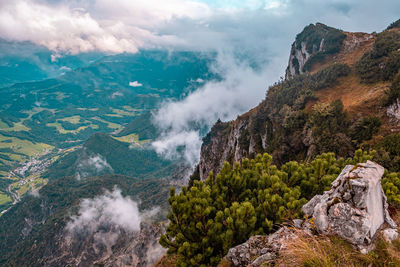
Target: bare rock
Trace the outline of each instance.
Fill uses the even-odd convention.
[[[389,228],[387,229],[386,229],[382,231],[384,239],[388,242],[390,243],[398,238],[398,234],[397,229]]]
[[[333,183],[331,190],[327,191],[322,195],[317,195],[304,205],[302,209],[304,213],[313,218],[315,229],[320,233],[337,235],[345,239],[351,243],[361,248],[368,250],[373,238],[377,231],[386,222],[390,227],[395,228],[397,227],[393,220],[391,219],[387,209],[388,205],[381,186],[381,179],[384,173],[384,167],[368,160],[366,163],[361,163],[355,166],[349,165],[344,168],[341,173]],[[388,231],[386,235],[390,236],[393,231]]]
[[[293,226],[296,228],[300,229],[302,227],[303,221],[304,220],[298,219],[294,219],[293,222]]]
[[[397,99],[397,101],[388,107],[386,111],[388,116],[391,117],[397,121],[400,122],[400,99]]]
[[[280,250],[284,248],[287,241],[297,238],[297,236],[294,231],[286,227],[282,227],[276,232],[272,234],[265,236],[253,236],[246,242],[230,249],[225,257],[233,266],[249,266],[256,267],[261,266],[266,263],[273,263],[277,257]]]

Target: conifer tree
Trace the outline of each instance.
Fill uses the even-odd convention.
[[[195,180],[190,188],[184,186],[180,193],[176,194],[175,189],[171,188],[169,202],[172,210],[168,216],[170,222],[165,234],[160,238],[160,244],[169,249],[168,253],[177,255],[177,266],[216,266],[222,257],[228,252],[229,248],[244,242],[252,235],[259,234],[268,234],[278,227],[276,226],[288,220],[301,217],[301,207],[316,194],[320,194],[325,190],[329,190],[331,182],[337,177],[345,165],[358,163],[373,159],[374,151],[369,153],[357,150],[354,157],[348,159],[336,158],[334,153],[324,153],[308,163],[288,162],[279,169],[271,164],[272,158],[269,154],[257,155],[255,159],[243,159],[241,163],[236,163],[232,166],[226,162],[219,173],[215,176],[211,172],[205,181]],[[382,183],[390,203],[400,206],[400,175],[396,173],[386,173]]]

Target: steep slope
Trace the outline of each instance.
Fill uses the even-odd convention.
[[[245,157],[253,157],[258,153],[267,152],[273,155],[276,164],[280,165],[291,160],[308,160],[318,154],[325,152],[333,152],[342,157],[351,156],[354,150],[361,146],[366,148],[381,147],[380,142],[389,135],[400,130],[399,121],[396,117],[397,111],[398,74],[400,67],[398,51],[400,47],[400,29],[394,26],[378,34],[355,33],[343,32],[318,23],[306,27],[293,44],[285,79],[270,87],[264,100],[257,107],[229,122],[217,122],[205,138],[201,150],[201,158],[193,179],[205,179],[210,171],[218,172],[225,161],[232,163],[240,160]]]
[[[95,263],[102,264],[106,266],[146,266],[151,256],[146,257],[147,252],[154,253],[157,246],[156,240],[162,232],[163,226],[158,219],[164,217],[167,210],[165,199],[168,195],[169,182],[161,179],[135,179],[130,177],[117,175],[106,175],[98,177],[87,178],[79,181],[74,177],[70,177],[54,180],[45,186],[35,195],[28,196],[0,218],[0,266],[25,266],[28,262],[30,266],[63,266],[68,265],[91,266]],[[111,223],[112,218],[97,217],[90,208],[99,203],[106,203],[112,201],[117,201],[113,209],[122,209],[125,213],[130,211],[124,203],[128,200],[124,196],[129,197],[138,203],[139,211],[143,214],[157,206],[161,212],[141,221],[140,229],[133,231],[126,227]],[[84,214],[87,218],[92,216],[91,221],[85,223],[85,231],[78,229],[70,232],[68,226],[78,214]],[[86,209],[86,214],[82,210],[84,199],[91,204]],[[135,215],[123,213],[119,215],[133,219]],[[122,196],[115,192],[116,188],[121,191]],[[107,194],[105,190],[113,191],[115,193]],[[95,224],[96,218],[101,224]],[[82,219],[81,224],[86,222]]]
[[[141,178],[164,178],[179,177],[179,166],[181,162],[173,162],[162,158],[153,150],[145,145],[133,147],[127,142],[122,142],[107,134],[103,133],[96,133],[87,140],[82,147],[60,158],[48,167],[46,171],[43,175],[44,178],[54,179],[58,179],[65,176],[75,176],[78,178],[82,178],[106,174],[118,174]]]

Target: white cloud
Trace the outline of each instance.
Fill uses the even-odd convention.
[[[37,198],[41,197],[40,196],[39,189],[31,189],[33,190],[29,191],[29,194],[34,197]]]
[[[78,213],[71,217],[64,229],[65,234],[63,240],[66,244],[67,250],[75,248],[79,245],[80,255],[84,255],[91,252],[91,257],[99,259],[104,259],[111,256],[115,251],[113,247],[117,242],[126,244],[127,239],[134,243],[141,244],[147,260],[147,264],[151,264],[162,250],[157,244],[157,240],[151,240],[151,236],[155,233],[148,232],[149,226],[153,223],[154,217],[159,211],[158,207],[145,211],[139,211],[138,202],[134,201],[128,196],[124,197],[121,193],[121,190],[116,187],[111,191],[105,191],[104,194],[88,199],[81,200]],[[118,251],[121,255],[125,256],[135,255],[134,248],[128,244],[126,251]],[[139,235],[146,235],[144,239]]]
[[[208,129],[219,119],[225,121],[234,119],[238,115],[248,110],[256,105],[264,98],[267,86],[277,74],[267,68],[257,71],[245,64],[239,63],[228,54],[223,55],[221,54],[217,61],[217,65],[213,68],[222,76],[222,81],[210,81],[206,83],[201,87],[181,101],[165,103],[154,115],[154,123],[161,129],[162,133],[159,139],[153,142],[152,145],[157,152],[169,158],[179,157],[183,155],[189,164],[193,165],[198,161],[200,154],[202,130]]]
[[[93,1],[63,1],[57,4],[47,4],[43,1],[33,0],[17,0],[13,1],[0,1],[0,36],[6,39],[20,41],[28,40],[38,44],[43,45],[54,51],[65,51],[73,53],[84,52],[96,50],[115,53],[128,52],[137,52],[140,47],[146,46],[155,47],[159,45],[175,44],[181,42],[176,37],[169,35],[159,35],[156,29],[158,25],[165,23],[173,18],[188,17],[195,19],[200,17],[208,11],[208,7],[204,4],[192,1],[179,0],[165,1],[157,1],[153,0],[141,1],[116,0],[112,1],[101,0]]]
[[[64,71],[71,71],[71,68],[70,68],[66,66],[63,66],[59,68],[59,70]]]
[[[105,172],[109,172],[107,173],[113,172],[113,168],[111,167],[107,161],[103,156],[99,154],[95,154],[81,160],[80,161],[77,165],[76,169],[76,173],[75,175],[78,180],[85,177],[97,175],[101,174]]]
[[[115,99],[117,97],[122,97],[123,95],[123,93],[119,91],[114,92],[111,96],[112,99]]]
[[[152,264],[156,262],[158,260],[164,255],[166,254],[167,250],[160,245],[159,242],[156,241],[155,243],[151,244],[150,245],[147,250],[146,253],[146,261],[148,264]],[[149,265],[152,266],[154,265]]]
[[[109,226],[111,225],[119,227],[130,232],[138,232],[140,229],[140,225],[143,215],[139,211],[137,202],[133,201],[128,197],[123,197],[119,189],[115,189],[111,192],[107,190],[104,195],[98,196],[92,199],[85,199],[81,201],[78,215],[71,217],[71,221],[66,226],[66,230],[70,232],[77,232],[94,233],[98,231],[101,226]]]
[[[144,84],[137,82],[139,81],[132,81],[134,82],[129,82],[129,86],[134,87],[140,87]]]
[[[135,52],[142,48],[168,48],[213,49],[227,45],[246,47],[245,53],[260,46],[266,49],[270,48],[268,41],[278,38],[286,41],[281,48],[287,50],[287,46],[293,41],[294,37],[305,25],[319,21],[329,25],[351,31],[379,31],[398,18],[399,1],[390,0],[379,3],[373,0],[333,0],[329,1],[307,0],[248,0],[244,1],[172,0],[167,1],[151,0],[88,0],[84,1],[50,0],[0,0],[0,37],[20,41],[29,40],[46,46],[55,51],[67,51],[73,53],[96,50],[115,53],[124,52]],[[253,52],[256,54],[261,50],[257,49]]]

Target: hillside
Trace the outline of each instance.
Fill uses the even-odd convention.
[[[156,245],[157,238],[161,233],[162,226],[158,221],[166,215],[162,215],[167,209],[165,200],[168,194],[168,181],[160,179],[150,179],[144,180],[118,175],[105,175],[98,177],[92,177],[79,181],[74,177],[67,177],[51,181],[39,191],[37,195],[29,195],[1,217],[0,234],[1,243],[0,248],[0,266],[21,266],[29,262],[29,266],[55,266],[73,264],[71,265],[91,266],[96,260],[98,264],[103,263],[115,264],[122,260],[127,265],[134,264],[140,266],[146,266],[146,251]],[[66,227],[71,220],[71,216],[78,213],[80,203],[84,199],[93,199],[104,194],[105,190],[113,191],[117,187],[121,192],[122,196],[134,196],[133,200],[138,201],[140,213],[158,206],[162,212],[143,222],[139,232],[131,232],[126,227],[110,224],[109,218],[94,228],[95,234],[90,234],[91,228],[87,228],[88,233],[78,231],[76,235],[71,235]],[[121,198],[112,198],[108,201],[117,200],[121,201]]]
[[[198,168],[199,178],[205,179],[210,171],[217,173],[225,161],[232,163],[240,160],[245,157],[253,157],[258,153],[268,152],[274,156],[275,163],[279,165],[291,160],[308,160],[319,153],[332,152],[344,157],[350,156],[357,147],[372,148],[383,148],[380,154],[384,153],[384,138],[399,138],[394,134],[400,130],[397,99],[399,88],[399,65],[400,29],[395,27],[378,34],[352,33],[337,30],[318,23],[306,27],[293,44],[285,80],[280,81],[269,88],[265,99],[256,107],[231,122],[217,122],[204,140],[201,151],[201,158]],[[329,47],[326,40],[331,41]],[[392,156],[398,156],[395,152]]]
[[[187,186],[177,193],[172,188],[170,195],[171,212],[168,216],[170,223],[159,242],[168,250],[168,255],[162,258],[155,266],[276,266],[352,266],[399,265],[398,225],[390,217],[398,218],[400,203],[400,133],[400,56],[400,29],[397,21],[380,33],[351,33],[329,27],[320,23],[309,25],[297,36],[291,50],[285,79],[269,87],[265,99],[257,106],[229,123],[218,120],[203,140],[200,161]],[[390,238],[384,234],[374,235],[379,226],[392,234]],[[383,215],[376,219],[377,213],[370,205],[376,205]],[[373,230],[369,230],[376,220],[382,221]],[[377,192],[378,199],[371,200],[372,192]],[[362,203],[367,198],[369,204]]]

